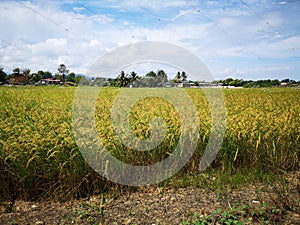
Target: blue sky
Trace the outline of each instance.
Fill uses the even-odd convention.
[[[159,41],[174,44],[189,50],[200,58],[208,67],[216,79],[224,79],[228,77],[257,80],[258,79],[280,79],[289,78],[300,81],[300,0],[244,0],[222,1],[212,0],[207,1],[193,0],[99,0],[30,0],[26,1],[18,0],[1,0],[0,5],[2,10],[0,16],[0,25],[2,30],[0,34],[0,66],[10,73],[14,67],[31,68],[32,73],[38,70],[48,70],[55,73],[59,64],[63,63],[72,71],[79,73],[85,73],[100,57],[118,47],[132,43],[150,41]],[[127,70],[135,70],[142,75],[150,69],[156,70],[161,68],[167,70],[169,77],[173,77],[176,70],[160,65],[140,65],[132,66]]]

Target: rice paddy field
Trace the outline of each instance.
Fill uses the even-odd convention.
[[[73,129],[72,118],[75,87],[21,87],[0,87],[0,187],[1,199],[21,199],[30,200],[47,198],[64,199],[86,196],[95,193],[101,193],[112,187],[118,186],[121,190],[126,187],[112,183],[95,172],[85,161],[76,143]],[[300,89],[280,88],[268,89],[226,89],[222,90],[225,99],[227,127],[221,148],[216,158],[204,173],[225,174],[234,174],[244,170],[251,174],[259,173],[266,174],[288,173],[299,170],[300,144]],[[114,100],[122,90],[115,88],[102,88],[95,109],[95,118],[98,134],[104,145],[115,157],[124,162],[134,165],[149,165],[160,161],[171,155],[178,141],[180,133],[180,119],[174,107],[166,101],[155,97],[149,97],[141,100],[134,104],[130,112],[130,125],[134,134],[141,139],[149,137],[149,122],[155,116],[163,118],[166,125],[167,133],[162,143],[156,148],[150,151],[137,152],[124,145],[115,135],[111,122],[111,110]],[[197,146],[194,155],[175,177],[179,180],[187,175],[197,174],[200,161],[208,141],[211,130],[211,122],[210,111],[207,100],[201,89],[184,89],[191,99],[198,112],[200,129]],[[174,177],[166,181],[163,185],[172,185]]]

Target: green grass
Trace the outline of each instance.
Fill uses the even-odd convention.
[[[265,201],[260,207],[255,207],[252,205],[244,203],[239,205],[235,206],[228,210],[223,210],[219,209],[215,211],[210,215],[199,215],[196,211],[192,218],[183,222],[182,225],[201,225],[216,224],[214,223],[225,225],[233,225],[254,224],[252,223],[259,224],[276,224],[280,222],[282,218],[282,211],[275,205],[270,205]]]
[[[84,196],[94,193],[100,193],[116,186],[93,171],[83,158],[75,142],[72,124],[72,111],[74,95],[76,88],[72,87],[0,87],[0,198],[9,199],[21,198],[26,199],[53,198],[64,199]],[[286,171],[294,171],[299,169],[300,141],[300,89],[272,89],[245,89],[223,90],[227,114],[227,128],[224,140],[216,159],[204,174],[197,173],[199,163],[209,138],[211,123],[210,112],[207,101],[201,90],[197,89],[185,89],[199,112],[200,130],[197,148],[192,158],[182,170],[174,177],[164,182],[160,185],[181,186],[204,186],[208,176],[214,178],[212,187],[227,183],[237,186],[245,182],[261,181],[273,179],[269,173],[276,174]],[[121,89],[107,88],[100,93],[96,108],[96,120],[99,136],[107,149],[116,157],[124,162],[139,165],[148,165],[159,161],[169,156],[178,142],[180,122],[176,111],[172,105],[164,100],[156,98],[148,98],[138,102],[133,107],[130,114],[131,128],[137,137],[144,138],[149,136],[149,121],[155,116],[160,116],[166,121],[167,134],[162,144],[150,151],[138,153],[123,145],[114,134],[110,118],[112,103],[119,93]],[[121,189],[128,188],[124,186],[117,186]]]

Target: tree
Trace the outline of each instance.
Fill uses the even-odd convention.
[[[168,81],[168,79],[167,75],[164,70],[158,70],[157,75],[158,85],[163,85],[164,83]]]
[[[80,76],[76,76],[74,80],[76,81],[73,81],[77,84],[81,83],[81,85],[85,85],[89,84],[89,83],[85,76],[78,75]]]
[[[155,78],[156,77],[156,73],[153,71],[151,71],[147,73],[146,76],[146,77],[150,77]]]
[[[279,86],[280,85],[280,81],[277,79],[273,80],[271,82],[272,87],[273,86]]]
[[[121,71],[121,73],[117,78],[117,80],[118,86],[122,87],[126,87],[127,86],[129,82],[129,78],[126,76],[124,71]]]
[[[227,78],[225,81],[225,82],[228,86],[230,82],[234,80],[231,78]]]
[[[136,82],[139,78],[139,77],[136,72],[132,71],[130,74],[129,79],[129,83],[130,83],[134,86],[136,86]]]
[[[180,83],[186,81],[187,81],[187,73],[186,75],[185,71],[181,71],[183,72],[181,74],[178,70],[177,75],[176,73],[174,80],[175,78],[176,83]]]
[[[159,70],[157,73],[157,77],[160,77],[158,78],[164,81],[167,81],[168,79],[167,75],[164,70]]]
[[[51,78],[53,78],[53,76],[51,72],[47,71],[45,71],[44,74],[44,79]]]
[[[180,74],[179,70],[175,76],[175,80],[177,83],[181,82],[181,72]]]
[[[71,82],[73,82],[74,84],[75,80],[75,76],[76,78],[75,73],[72,72],[68,74],[66,80],[66,81]]]
[[[58,76],[56,77],[60,78],[64,83],[66,80],[66,76],[69,72],[69,71],[64,64],[60,64],[60,65],[57,70],[58,70],[58,74],[57,74]]]
[[[19,69],[21,68],[16,67],[18,68],[13,69],[13,72],[12,77],[20,75],[21,70]]]
[[[290,81],[290,79],[285,79],[281,80],[281,83],[289,83]]]
[[[109,86],[113,87],[117,87],[118,86],[117,79],[112,78],[108,78],[107,81],[109,82]]]
[[[44,79],[53,78],[52,73],[48,71],[44,71],[40,70],[36,73],[42,78],[40,79]]]
[[[291,80],[290,79],[289,84],[295,84],[298,83],[294,80]]]
[[[22,70],[23,75],[26,76],[30,76],[31,69],[27,68],[26,68]]]
[[[194,81],[194,84],[193,85],[198,87],[199,85],[199,81]]]
[[[132,71],[130,74],[130,80],[131,82],[135,81],[139,78],[136,72]]]
[[[4,69],[5,68],[0,68],[0,83],[1,83],[5,82],[7,78],[7,74],[3,71]]]
[[[239,86],[240,81],[237,79],[231,81],[227,84],[230,86],[234,86],[235,87]]]
[[[35,83],[41,80],[42,78],[42,76],[40,74],[36,73],[32,73],[30,77],[30,81],[34,83]]]
[[[75,83],[78,84],[80,83],[82,85],[90,85],[90,81],[84,76],[78,75],[80,76],[76,76],[75,79]]]
[[[181,74],[182,81],[187,81],[187,76],[184,70]]]

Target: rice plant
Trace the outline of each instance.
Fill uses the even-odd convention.
[[[115,185],[96,173],[85,161],[76,144],[72,124],[72,111],[75,88],[71,87],[0,87],[0,198],[8,199],[21,198],[25,199],[48,198],[63,198],[79,197],[98,192],[102,192]],[[234,172],[243,169],[249,170],[276,171],[290,171],[299,169],[300,141],[300,89],[244,89],[224,90],[227,118],[227,127],[221,150],[210,168],[217,170]],[[173,105],[162,99],[155,97],[149,97],[141,100],[134,104],[130,112],[129,121],[132,132],[140,139],[146,139],[151,135],[149,123],[155,117],[161,117],[164,121],[166,129],[166,136],[158,146],[150,151],[137,152],[122,143],[116,135],[111,120],[111,110],[114,100],[118,95],[121,89],[107,88],[101,90],[95,109],[97,131],[106,148],[117,158],[123,162],[135,165],[149,165],[160,161],[171,155],[179,140],[181,121]],[[205,96],[200,89],[185,89],[198,110],[200,131],[198,137],[198,145],[193,157],[183,169],[183,173],[193,173],[197,171],[199,162],[207,144],[211,131],[210,109]]]

